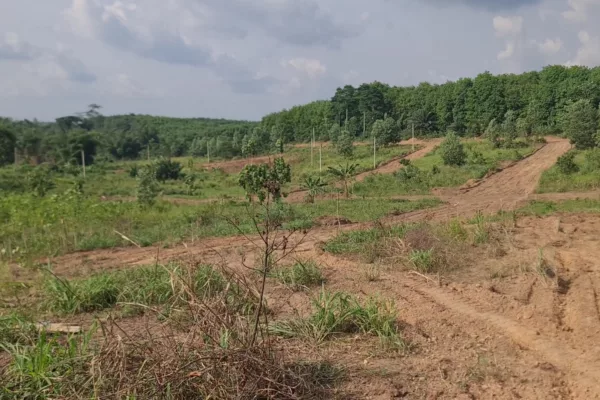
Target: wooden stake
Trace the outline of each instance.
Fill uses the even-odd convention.
[[[150,147],[148,143],[147,146],[147,160],[150,161]]]
[[[207,153],[208,163],[210,163],[210,145],[208,139],[207,141]]]
[[[84,150],[81,150],[81,156],[82,166],[83,176],[84,180],[86,176],[86,169],[85,158],[85,154]]]
[[[320,175],[322,172],[322,143],[320,144],[319,155],[319,167]]]
[[[412,150],[414,153],[415,147],[414,138],[415,140],[414,131],[414,122],[412,125]]]
[[[311,142],[311,167],[313,167],[314,161],[314,157],[313,153],[315,137],[315,129],[313,126],[313,130]]]
[[[373,168],[375,171],[376,167],[376,137],[377,136],[373,135]]]

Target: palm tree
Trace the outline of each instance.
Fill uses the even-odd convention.
[[[322,181],[321,177],[309,176],[305,178],[305,179],[301,186],[305,190],[307,191],[306,200],[309,203],[314,203],[316,196],[324,192],[324,188],[328,185],[323,181]]]
[[[345,196],[349,197],[350,192],[349,191],[349,184],[353,179],[357,169],[359,165],[357,164],[352,164],[346,163],[346,165],[344,166],[340,164],[338,168],[330,167],[328,168],[328,172],[336,178],[340,182],[343,184],[344,192]]]

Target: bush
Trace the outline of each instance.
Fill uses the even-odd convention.
[[[155,202],[159,192],[159,188],[156,176],[155,170],[150,166],[142,168],[138,174],[138,182],[137,199],[139,203],[142,207],[148,207],[153,206]]]
[[[138,176],[139,170],[137,165],[135,164],[133,165],[132,165],[128,171],[129,176],[133,178],[137,178]]]
[[[466,155],[463,146],[459,138],[455,133],[451,132],[447,134],[445,139],[440,146],[440,150],[442,159],[445,165],[456,166],[461,166],[465,164],[466,160]]]
[[[346,132],[343,132],[338,138],[336,142],[336,151],[341,155],[347,158],[349,158],[353,155],[354,151],[354,146],[352,137]]]
[[[55,183],[52,179],[50,169],[44,166],[39,166],[32,171],[28,174],[27,178],[29,189],[33,192],[39,197],[44,197],[49,191],[55,187]]]
[[[324,278],[318,264],[313,261],[298,261],[293,266],[285,268],[278,268],[273,271],[273,276],[279,281],[290,288],[295,291],[299,291],[312,286],[316,286],[321,284],[324,282]]]
[[[160,182],[164,182],[168,180],[176,180],[180,179],[183,166],[178,162],[167,159],[162,158],[155,162],[154,168],[156,180]]]
[[[599,171],[600,171],[600,149],[596,148],[590,150],[585,154],[586,164],[585,169],[590,172]]]
[[[579,167],[574,161],[575,153],[571,151],[558,158],[557,162],[557,166],[559,170],[562,174],[569,175],[575,173],[579,171]]]

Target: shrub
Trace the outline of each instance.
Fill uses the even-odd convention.
[[[344,131],[337,139],[335,146],[337,153],[347,158],[351,158],[354,152],[354,147],[353,140],[349,133]]]
[[[569,175],[575,173],[579,171],[579,167],[574,161],[575,153],[571,151],[558,158],[557,162],[556,164],[559,170],[562,174]]]
[[[440,146],[440,150],[442,159],[445,165],[458,166],[464,165],[466,161],[466,155],[462,144],[458,136],[455,133],[451,132],[446,135],[446,137]]]
[[[154,168],[156,180],[160,182],[164,182],[168,180],[176,180],[180,179],[183,166],[179,162],[173,161],[169,159],[161,158],[155,162]]]
[[[49,191],[55,187],[55,184],[52,178],[50,169],[44,166],[39,166],[28,174],[27,178],[29,189],[33,192],[39,197],[44,197]]]
[[[299,291],[312,286],[316,286],[322,284],[324,280],[321,270],[316,262],[312,261],[297,261],[293,266],[285,268],[278,268],[273,271],[273,276],[279,281],[295,291]]]
[[[133,178],[137,178],[138,176],[139,170],[137,165],[135,164],[131,166],[128,171],[129,176]]]
[[[592,172],[596,171],[600,171],[600,149],[596,148],[595,148],[586,152],[585,157],[586,161],[586,165],[585,167],[587,171]]]
[[[155,170],[150,166],[141,169],[138,175],[138,180],[137,199],[139,204],[143,207],[148,207],[153,206],[155,202],[159,192],[159,187],[156,178]]]

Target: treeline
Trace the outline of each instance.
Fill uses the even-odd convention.
[[[379,82],[338,88],[331,100],[317,101],[265,116],[260,123],[199,118],[186,119],[136,115],[102,116],[99,105],[92,104],[86,112],[60,118],[53,122],[0,120],[0,165],[12,163],[16,158],[59,163],[81,163],[80,152],[84,150],[87,164],[102,159],[143,159],[146,155],[171,157],[184,155],[222,157],[250,156],[268,152],[281,152],[285,143],[307,142],[312,139],[331,140],[342,149],[349,149],[348,144],[357,138],[374,137],[383,145],[408,137],[413,128],[417,136],[439,136],[451,131],[463,136],[477,136],[487,132],[492,134],[502,128],[510,137],[563,133],[566,112],[575,102],[582,101],[597,110],[600,99],[600,68],[549,66],[542,70],[516,75],[493,75],[487,72],[477,76],[439,85],[424,83],[410,87],[393,87]]]
[[[161,117],[145,115],[131,115],[102,116],[99,105],[91,105],[88,111],[75,115],[58,118],[52,123],[24,120],[0,119],[0,165],[15,163],[15,156],[18,161],[49,162],[58,164],[81,163],[81,151],[84,151],[86,162],[90,164],[99,160],[116,160],[146,158],[149,152],[153,158],[160,156],[171,157],[187,155],[206,156],[208,152],[214,157],[230,158],[242,155],[243,151],[259,152],[264,150],[255,144],[251,149],[247,144],[252,138],[260,136],[259,124],[255,122],[197,118],[189,119]]]
[[[516,75],[509,74],[495,76],[487,72],[472,79],[466,78],[438,85],[426,83],[410,87],[394,87],[377,82],[358,86],[346,86],[338,89],[330,101],[319,101],[268,115],[263,118],[262,124],[265,129],[283,132],[287,140],[308,141],[314,128],[318,138],[327,139],[340,127],[352,137],[371,136],[374,123],[387,117],[392,118],[401,135],[406,135],[414,128],[417,135],[434,136],[450,131],[463,135],[482,135],[493,120],[500,126],[507,118],[514,119],[521,135],[562,133],[561,123],[567,105],[580,100],[587,100],[596,107],[600,101],[600,68],[549,66],[542,70]]]

